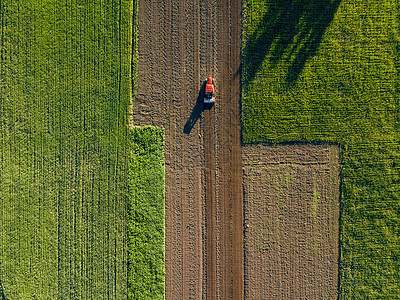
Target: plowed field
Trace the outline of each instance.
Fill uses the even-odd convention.
[[[338,147],[334,145],[317,145],[303,144],[281,145],[260,145],[247,146],[243,148],[246,232],[245,237],[245,293],[246,299],[336,299],[338,279],[339,203],[339,156]]]
[[[238,74],[240,59],[240,1],[213,0],[201,1],[144,0],[139,2],[138,89],[133,105],[131,122],[135,125],[152,125],[165,127],[166,241],[166,299],[231,298],[233,294],[240,295],[243,290],[243,250],[242,175],[240,137],[239,78]],[[201,88],[207,76],[216,77],[217,104],[203,112]]]

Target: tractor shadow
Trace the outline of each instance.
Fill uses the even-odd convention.
[[[299,0],[275,0],[267,4],[267,10],[259,24],[253,33],[249,36],[243,49],[243,53],[245,61],[245,77],[243,82],[244,88],[252,82],[268,54],[272,54],[268,61],[273,68],[280,62],[286,62],[288,68],[286,73],[285,84],[290,87],[296,82],[304,67],[307,61],[316,54],[325,32],[328,27],[331,23],[342,0],[311,0],[307,1]]]
[[[186,124],[184,126],[183,132],[186,134],[190,134],[191,131],[196,123],[200,118],[203,111],[203,110],[207,110],[212,108],[214,104],[204,104],[203,101],[205,94],[206,81],[204,81],[199,91],[199,94],[197,98],[195,106],[194,106],[190,115],[187,120]]]

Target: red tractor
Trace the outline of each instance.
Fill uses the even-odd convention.
[[[216,102],[214,94],[215,93],[214,84],[214,80],[212,77],[208,77],[205,89],[205,92],[204,103],[208,104],[212,104]]]

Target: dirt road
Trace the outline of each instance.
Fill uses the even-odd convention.
[[[243,299],[243,222],[242,175],[240,137],[239,75],[240,55],[240,0],[140,0],[139,5],[139,41],[138,90],[132,106],[131,124],[163,126],[165,130],[166,196],[166,299]],[[216,78],[217,104],[210,109],[203,111],[201,100],[201,86],[208,75]]]

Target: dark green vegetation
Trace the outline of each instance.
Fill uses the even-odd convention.
[[[399,79],[400,63],[399,8],[395,0],[341,0],[286,1],[282,0],[245,0],[244,4],[243,63],[243,141],[247,143],[263,141],[274,142],[286,142],[299,141],[340,143],[342,150],[340,244],[340,284],[339,291],[341,299],[398,299],[400,294],[400,183],[399,105],[400,91]]]
[[[128,299],[164,299],[164,184],[164,169],[163,150],[164,132],[162,128],[148,127],[135,127],[130,134],[131,152],[129,160],[129,182],[128,221]]]
[[[127,120],[131,89],[130,77],[132,6],[132,0],[72,1],[44,0],[39,1],[1,0],[0,5],[0,236],[0,280],[2,284],[1,297],[10,299],[124,299],[127,293],[126,199],[127,195]]]

